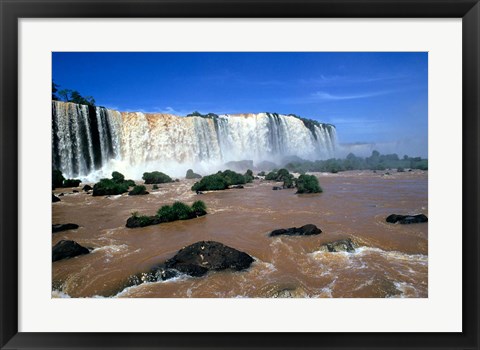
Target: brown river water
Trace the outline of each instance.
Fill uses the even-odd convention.
[[[84,246],[94,248],[90,254],[52,263],[52,297],[137,297],[141,298],[178,297],[208,298],[213,297],[273,297],[278,296],[353,298],[415,297],[428,298],[428,223],[405,225],[385,223],[385,218],[391,214],[428,214],[428,172],[417,170],[412,172],[397,173],[390,170],[391,175],[369,171],[353,171],[334,174],[316,173],[324,192],[320,194],[296,195],[294,189],[273,191],[274,182],[257,180],[241,189],[233,189],[197,195],[189,189],[195,181],[182,179],[178,183],[162,184],[158,190],[152,190],[152,185],[146,185],[150,195],[94,197],[84,192],[72,193],[72,189],[56,189],[54,193],[65,193],[60,202],[52,204],[53,224],[73,222],[81,226],[77,229],[53,234],[52,245],[63,239],[73,240]],[[226,271],[212,272],[203,277],[178,277],[170,280],[123,288],[130,275],[145,271],[173,256],[182,247],[203,240],[214,240],[254,256],[255,261],[248,270],[237,272]],[[179,200],[189,204],[200,199],[206,203],[208,215],[200,218],[132,229],[125,228],[126,221],[133,211],[152,216],[160,206]],[[305,225],[314,223],[323,231],[320,235],[297,237],[269,237],[268,233],[274,229]],[[359,245],[355,253],[323,253],[319,248],[322,244],[344,238],[350,238]]]

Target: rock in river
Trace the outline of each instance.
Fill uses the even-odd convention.
[[[87,192],[92,190],[93,189],[90,185],[86,184],[82,189],[83,191]]]
[[[351,253],[355,252],[355,245],[352,240],[348,238],[349,239],[345,239],[327,243],[322,245],[319,250],[321,251],[330,252],[347,252]]]
[[[86,248],[80,245],[76,242],[71,240],[62,240],[56,244],[52,249],[52,262],[77,256],[90,253],[89,249]]]
[[[154,267],[148,272],[131,276],[124,287],[141,284],[141,283],[150,282],[164,281],[178,276],[182,273],[194,277],[200,277],[211,271],[216,271],[228,269],[238,271],[246,269],[250,266],[254,259],[246,253],[237,250],[214,241],[201,241],[180,249],[175,256],[161,264]]]
[[[56,197],[52,192],[52,203],[58,202],[61,201],[60,198]]]
[[[52,225],[52,233],[75,229],[79,228],[79,225],[71,223],[66,223],[68,224],[56,224]]]
[[[245,253],[224,245],[221,243],[213,241],[201,241],[181,249],[174,257],[165,262],[166,269],[175,269],[191,276],[201,276],[205,274],[210,270],[220,270],[231,269],[237,271],[243,270],[249,267],[254,260],[252,257]]]
[[[428,222],[428,218],[424,214],[412,215],[403,215],[391,214],[386,218],[386,222],[390,223],[394,223],[399,222],[400,224],[404,224],[421,223]]]
[[[321,233],[322,231],[314,225],[312,224],[308,224],[298,228],[294,227],[286,229],[279,229],[272,231],[268,236],[272,237],[281,235],[294,236],[317,235]]]

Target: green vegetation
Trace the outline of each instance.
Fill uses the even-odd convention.
[[[80,185],[81,181],[82,180],[76,179],[64,179],[63,182],[62,187],[78,187]]]
[[[253,174],[252,170],[248,169],[244,175],[246,183],[250,183],[253,182],[254,177]]]
[[[63,183],[63,182],[65,179],[61,171],[54,169],[52,171],[52,189],[54,189],[58,187],[62,187]]]
[[[203,177],[200,181],[195,183],[192,187],[192,191],[196,191],[217,190],[223,190],[227,189],[229,185],[228,185],[227,181],[220,173],[216,174],[214,174]]]
[[[224,190],[233,185],[238,185],[247,183],[246,176],[235,172],[230,170],[225,170],[225,171],[203,177],[200,181],[195,183],[192,187],[192,191],[203,191],[220,190]]]
[[[210,118],[215,119],[213,118],[218,118],[218,115],[214,113],[201,114],[200,112],[196,111],[186,115],[188,116],[186,117],[195,117]]]
[[[133,188],[129,193],[129,195],[145,195],[149,193],[146,191],[146,187],[143,185],[137,185],[133,187]]]
[[[129,191],[129,187],[127,184],[123,183],[117,183],[110,179],[104,178],[94,185],[92,196],[115,195],[121,194]]]
[[[294,181],[295,179],[292,173],[291,175],[288,170],[284,168],[283,168],[279,170],[278,171],[274,170],[266,175],[265,180],[275,181],[282,182],[283,180],[283,188],[292,188],[295,186]]]
[[[300,175],[298,179],[296,179],[297,194],[298,193],[318,193],[323,192],[323,191],[319,184],[317,177],[312,175]]]
[[[172,178],[165,174],[161,172],[157,171],[152,171],[154,172],[146,172],[144,173],[142,178],[145,182],[145,184],[157,184],[173,182]]]
[[[262,171],[258,173],[257,176],[265,176],[265,174],[266,176],[265,171]]]
[[[207,213],[206,210],[207,208],[204,202],[199,200],[194,202],[191,207],[194,212],[198,215],[204,215]]]
[[[61,171],[59,170],[53,169],[52,172],[52,189],[64,187],[78,187],[81,182],[81,180],[77,179],[65,179]]]
[[[188,169],[186,173],[186,179],[197,179],[202,178],[202,176],[196,173],[194,173],[192,169]]]
[[[169,206],[170,205],[165,205],[160,208],[154,216],[139,216],[137,212],[133,212],[131,216],[127,221],[126,226],[130,228],[141,227],[180,220],[187,220],[206,215],[206,206],[204,202],[200,201],[194,202],[191,207],[184,203],[178,201]]]
[[[428,170],[428,160],[420,157],[409,157],[405,155],[401,160],[397,154],[392,154],[382,155],[377,151],[373,151],[370,157],[363,158],[355,156],[353,153],[348,154],[345,159],[334,159],[311,161],[297,161],[286,164],[285,167],[291,171],[300,173],[313,172],[326,172],[335,173],[348,170],[382,170],[400,168],[418,169],[423,170]]]
[[[135,182],[132,180],[125,180],[124,175],[118,172],[114,171],[111,179],[106,178],[102,179],[94,185],[92,196],[115,195],[120,194],[128,192],[130,186],[135,186]]]
[[[79,92],[75,90],[65,89],[60,90],[58,89],[60,86],[52,81],[52,100],[56,100],[91,106],[95,106],[95,99],[90,96],[83,97]]]
[[[159,189],[159,186],[156,184],[155,183],[152,187],[153,190],[155,190]]]

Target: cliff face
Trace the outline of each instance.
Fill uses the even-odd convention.
[[[52,101],[52,150],[53,166],[70,177],[87,175],[106,166],[112,160],[135,167],[147,164],[181,164],[191,168],[200,163],[219,164],[246,159],[251,159],[257,162],[264,160],[273,160],[293,155],[308,159],[325,159],[333,156],[336,144],[336,132],[334,126],[291,116],[266,113],[180,117],[168,114],[131,113],[115,111],[100,107],[91,107],[69,103]]]

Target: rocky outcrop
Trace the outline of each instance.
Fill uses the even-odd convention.
[[[165,267],[169,269],[174,269],[191,276],[201,276],[212,270],[221,270],[230,269],[236,271],[247,269],[255,259],[245,253],[224,245],[221,243],[213,241],[200,241],[182,249],[172,258],[165,262]]]
[[[77,229],[79,228],[79,225],[71,223],[66,223],[68,224],[56,224],[52,225],[52,233],[55,233],[68,230]]]
[[[428,222],[428,218],[424,214],[412,215],[403,215],[391,214],[386,218],[386,222],[391,223],[395,223],[399,222],[401,224],[406,224],[421,223]]]
[[[314,225],[312,224],[308,224],[298,228],[294,227],[286,229],[278,229],[271,232],[270,232],[269,236],[272,237],[283,235],[292,236],[297,236],[316,235],[320,234],[322,231]]]
[[[56,244],[52,249],[52,262],[64,259],[75,257],[81,255],[87,254],[90,252],[88,248],[83,247],[76,242],[71,240],[62,240]]]
[[[192,169],[188,169],[186,173],[186,179],[199,179],[203,177],[199,174],[195,173]]]
[[[127,219],[126,226],[128,228],[132,228],[145,227],[147,226],[159,224],[163,222],[159,217],[155,216],[131,216],[131,217]]]
[[[321,251],[330,252],[346,252],[351,253],[355,252],[355,249],[356,245],[352,240],[348,238],[349,239],[344,239],[331,242],[323,244],[320,248],[319,250]]]
[[[170,279],[178,276],[184,274],[194,277],[200,277],[206,274],[210,271],[228,270],[239,271],[249,268],[254,259],[248,254],[214,241],[200,241],[179,250],[175,256],[161,264],[152,268],[149,272],[130,277],[129,285],[138,284],[145,282],[153,282]]]
[[[56,197],[52,192],[52,203],[58,202],[61,201],[60,198]]]
[[[87,184],[81,189],[85,192],[87,192],[93,190],[93,188],[89,185]]]
[[[282,190],[283,188],[284,187],[274,186],[273,185],[272,190]]]

